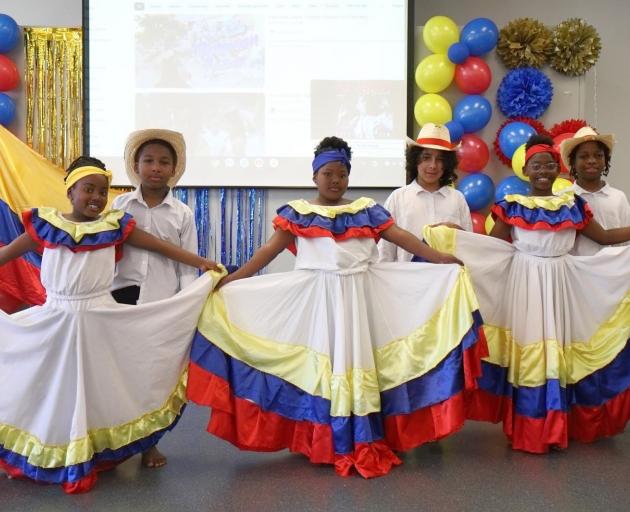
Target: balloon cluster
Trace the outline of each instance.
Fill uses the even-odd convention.
[[[418,124],[422,125],[428,122],[443,124],[448,128],[452,142],[460,142],[457,149],[458,169],[467,173],[459,182],[457,187],[463,194],[472,213],[474,229],[483,231],[482,215],[476,211],[484,208],[494,199],[495,191],[492,179],[482,172],[489,160],[489,150],[485,141],[474,133],[484,128],[492,117],[492,105],[482,94],[491,86],[492,74],[488,65],[481,57],[495,48],[498,38],[498,28],[492,20],[485,18],[477,18],[470,21],[460,31],[454,21],[444,16],[436,16],[429,19],[423,28],[423,42],[434,54],[422,59],[416,70],[416,83],[425,94],[417,100],[414,111]],[[438,94],[449,86],[454,81],[458,89],[465,95],[452,109],[448,101]]]
[[[18,42],[20,35],[20,29],[14,20],[9,16],[4,14],[0,14],[0,92],[0,124],[6,126],[12,121],[15,115],[15,104],[11,97],[4,92],[15,88],[19,83],[19,74],[15,62],[3,54],[12,50]]]
[[[467,23],[461,31],[453,20],[445,16],[434,16],[428,20],[423,29],[423,40],[428,49],[435,53],[425,58],[418,64],[415,75],[417,85],[425,93],[417,100],[414,110],[416,120],[420,126],[428,122],[446,125],[450,133],[452,142],[459,142],[463,135],[475,132],[483,128],[490,120],[492,113],[491,103],[481,95],[489,87],[492,77],[490,69],[481,56],[492,50],[496,45],[498,37],[498,29],[492,21],[486,18],[476,18]],[[447,88],[454,81],[460,91],[467,95],[457,103],[453,110],[445,98],[437,94]]]

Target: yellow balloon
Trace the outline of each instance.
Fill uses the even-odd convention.
[[[452,120],[452,110],[450,105],[446,99],[437,94],[430,93],[422,95],[416,102],[414,109],[414,113],[417,123],[421,126],[429,122],[442,125]]]
[[[416,69],[415,76],[416,83],[421,90],[427,93],[435,93],[440,92],[447,88],[453,80],[455,73],[455,65],[450,61],[446,55],[438,54],[434,54],[426,57],[420,62]]]
[[[449,47],[453,44],[459,41],[459,29],[456,23],[451,19],[445,16],[434,16],[427,21],[423,29],[423,40],[428,49],[435,53],[442,54],[447,54]]]
[[[552,186],[552,191],[555,195],[556,194],[572,186],[573,184],[574,183],[569,180],[564,178],[557,177]]]
[[[512,168],[515,174],[522,180],[529,182],[529,178],[523,173],[523,169],[525,162],[525,156],[526,152],[525,149],[526,145],[522,143],[515,151],[512,157]]]
[[[491,213],[489,213],[486,218],[484,226],[487,234],[491,234],[490,233],[495,224],[495,222],[493,218]]]

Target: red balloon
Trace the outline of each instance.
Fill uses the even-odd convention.
[[[474,232],[480,234],[487,234],[485,228],[486,216],[480,213],[476,212],[471,212],[471,218]]]
[[[4,55],[0,54],[0,91],[8,91],[16,87],[19,82],[19,73],[16,64],[9,58]]]
[[[480,138],[473,134],[463,134],[460,145],[456,151],[458,162],[458,169],[467,172],[479,172],[486,166],[489,160],[489,149],[485,142]]]
[[[454,79],[457,86],[463,93],[475,95],[480,94],[486,91],[491,83],[492,75],[490,68],[484,60],[478,57],[472,56],[465,60],[464,63],[456,65],[455,70],[455,75]]]
[[[562,133],[553,138],[554,143],[554,147],[559,153],[560,149],[560,144],[562,141],[573,137],[574,133]],[[569,170],[564,164],[561,159],[560,166],[560,172],[563,173],[568,174]]]

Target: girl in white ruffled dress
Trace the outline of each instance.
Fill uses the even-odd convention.
[[[95,484],[97,473],[153,446],[161,436],[176,424],[185,403],[186,368],[190,344],[204,299],[222,274],[215,272],[207,273],[173,298],[139,306],[117,305],[110,293],[116,257],[120,256],[123,243],[159,252],[165,256],[204,270],[218,270],[215,264],[138,229],[130,215],[114,210],[103,213],[107,200],[111,174],[99,160],[83,156],[70,166],[65,182],[73,211],[63,214],[51,208],[41,208],[26,212],[22,220],[27,231],[0,250],[0,265],[33,250],[42,250],[41,279],[47,291],[46,303],[11,315],[0,312],[0,465],[11,477],[25,477],[39,482],[60,484],[67,493],[86,492]]]
[[[394,451],[407,450],[457,431],[465,421],[466,393],[475,386],[475,377],[480,374],[480,357],[487,352],[476,300],[465,269],[459,265],[403,262],[379,263],[376,243],[381,237],[435,263],[460,263],[457,259],[434,250],[408,232],[396,226],[388,211],[365,196],[353,201],[345,198],[350,170],[350,148],[343,140],[330,136],[318,145],[313,163],[313,177],[318,193],[314,201],[296,200],[280,208],[274,221],[275,233],[250,261],[220,282],[221,290],[211,295],[203,311],[191,353],[188,395],[193,401],[212,408],[209,431],[244,450],[267,451],[287,449],[305,454],[312,462],[333,464],[338,474],[346,476],[355,470],[365,478],[383,475],[400,462]],[[296,254],[295,271],[250,277],[287,247]]]
[[[587,203],[572,192],[554,196],[552,186],[559,173],[559,156],[549,137],[533,136],[527,144],[524,172],[531,181],[531,196],[508,195],[491,209],[496,223],[489,237],[443,227],[425,228],[425,239],[432,247],[447,251],[463,259],[470,271],[479,302],[490,354],[483,362],[483,373],[469,411],[470,418],[502,423],[513,448],[541,454],[552,448],[567,448],[570,437],[586,442],[623,432],[630,414],[630,247],[607,247],[594,256],[574,256],[570,254],[577,232],[605,246],[630,240],[630,227],[605,230],[593,218]]]

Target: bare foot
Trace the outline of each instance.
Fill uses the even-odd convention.
[[[157,446],[154,446],[142,453],[142,457],[141,462],[144,467],[151,468],[158,468],[164,466],[167,462],[167,458],[158,450]]]

